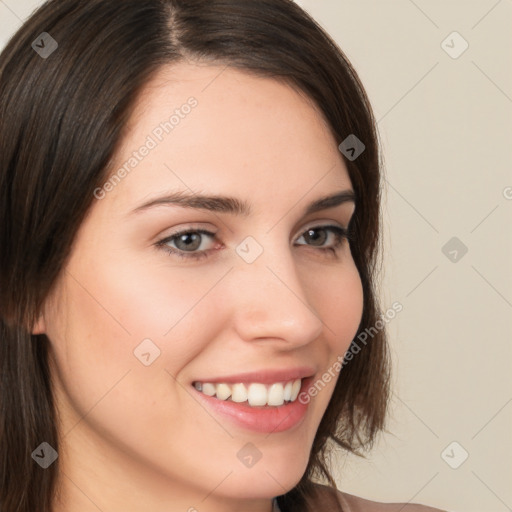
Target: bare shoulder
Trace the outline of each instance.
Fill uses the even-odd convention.
[[[342,508],[343,512],[448,512],[448,511],[416,503],[382,503],[369,500],[338,490],[333,489],[325,485],[317,484],[318,495],[323,496],[327,499],[331,499],[335,496]]]

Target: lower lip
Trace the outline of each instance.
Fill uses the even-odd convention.
[[[239,426],[258,432],[267,433],[276,433],[288,430],[298,425],[304,418],[308,407],[308,403],[302,404],[299,400],[300,393],[308,389],[314,377],[310,377],[302,380],[301,388],[298,397],[294,402],[286,403],[280,406],[261,406],[253,407],[248,405],[247,402],[239,403],[228,400],[224,401],[207,395],[197,390],[192,385],[192,388],[204,402],[208,406],[218,413],[226,417]]]

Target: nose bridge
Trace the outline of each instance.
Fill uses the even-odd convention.
[[[263,236],[264,244],[259,243],[252,237],[248,237],[235,249],[239,257],[231,276],[233,284],[232,295],[235,323],[238,334],[245,340],[260,338],[279,338],[293,344],[306,344],[320,335],[323,324],[313,307],[299,275],[289,244],[278,242],[280,236]]]

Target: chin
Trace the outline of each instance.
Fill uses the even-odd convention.
[[[302,477],[306,469],[308,461],[308,454],[301,454],[299,458],[296,454],[279,458],[268,454],[266,462],[263,462],[265,455],[251,468],[247,469],[235,469],[229,479],[230,483],[230,488],[228,492],[232,492],[231,496],[235,496],[244,499],[258,499],[271,498],[286,493],[298,484]]]

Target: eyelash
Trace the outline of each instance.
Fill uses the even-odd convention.
[[[176,255],[181,258],[186,259],[193,259],[197,260],[205,258],[209,256],[209,251],[205,250],[197,252],[188,252],[172,248],[167,245],[169,242],[173,241],[183,235],[196,233],[213,237],[215,237],[215,233],[202,229],[188,229],[172,234],[172,235],[161,240],[155,244],[158,248],[162,248],[163,250],[172,255]],[[307,231],[325,230],[333,232],[336,236],[336,240],[334,246],[330,247],[317,247],[321,252],[326,253],[330,250],[335,256],[344,239],[350,241],[354,239],[352,230],[333,225],[321,225],[308,228],[301,236],[303,236]],[[299,244],[303,246],[308,244]]]

